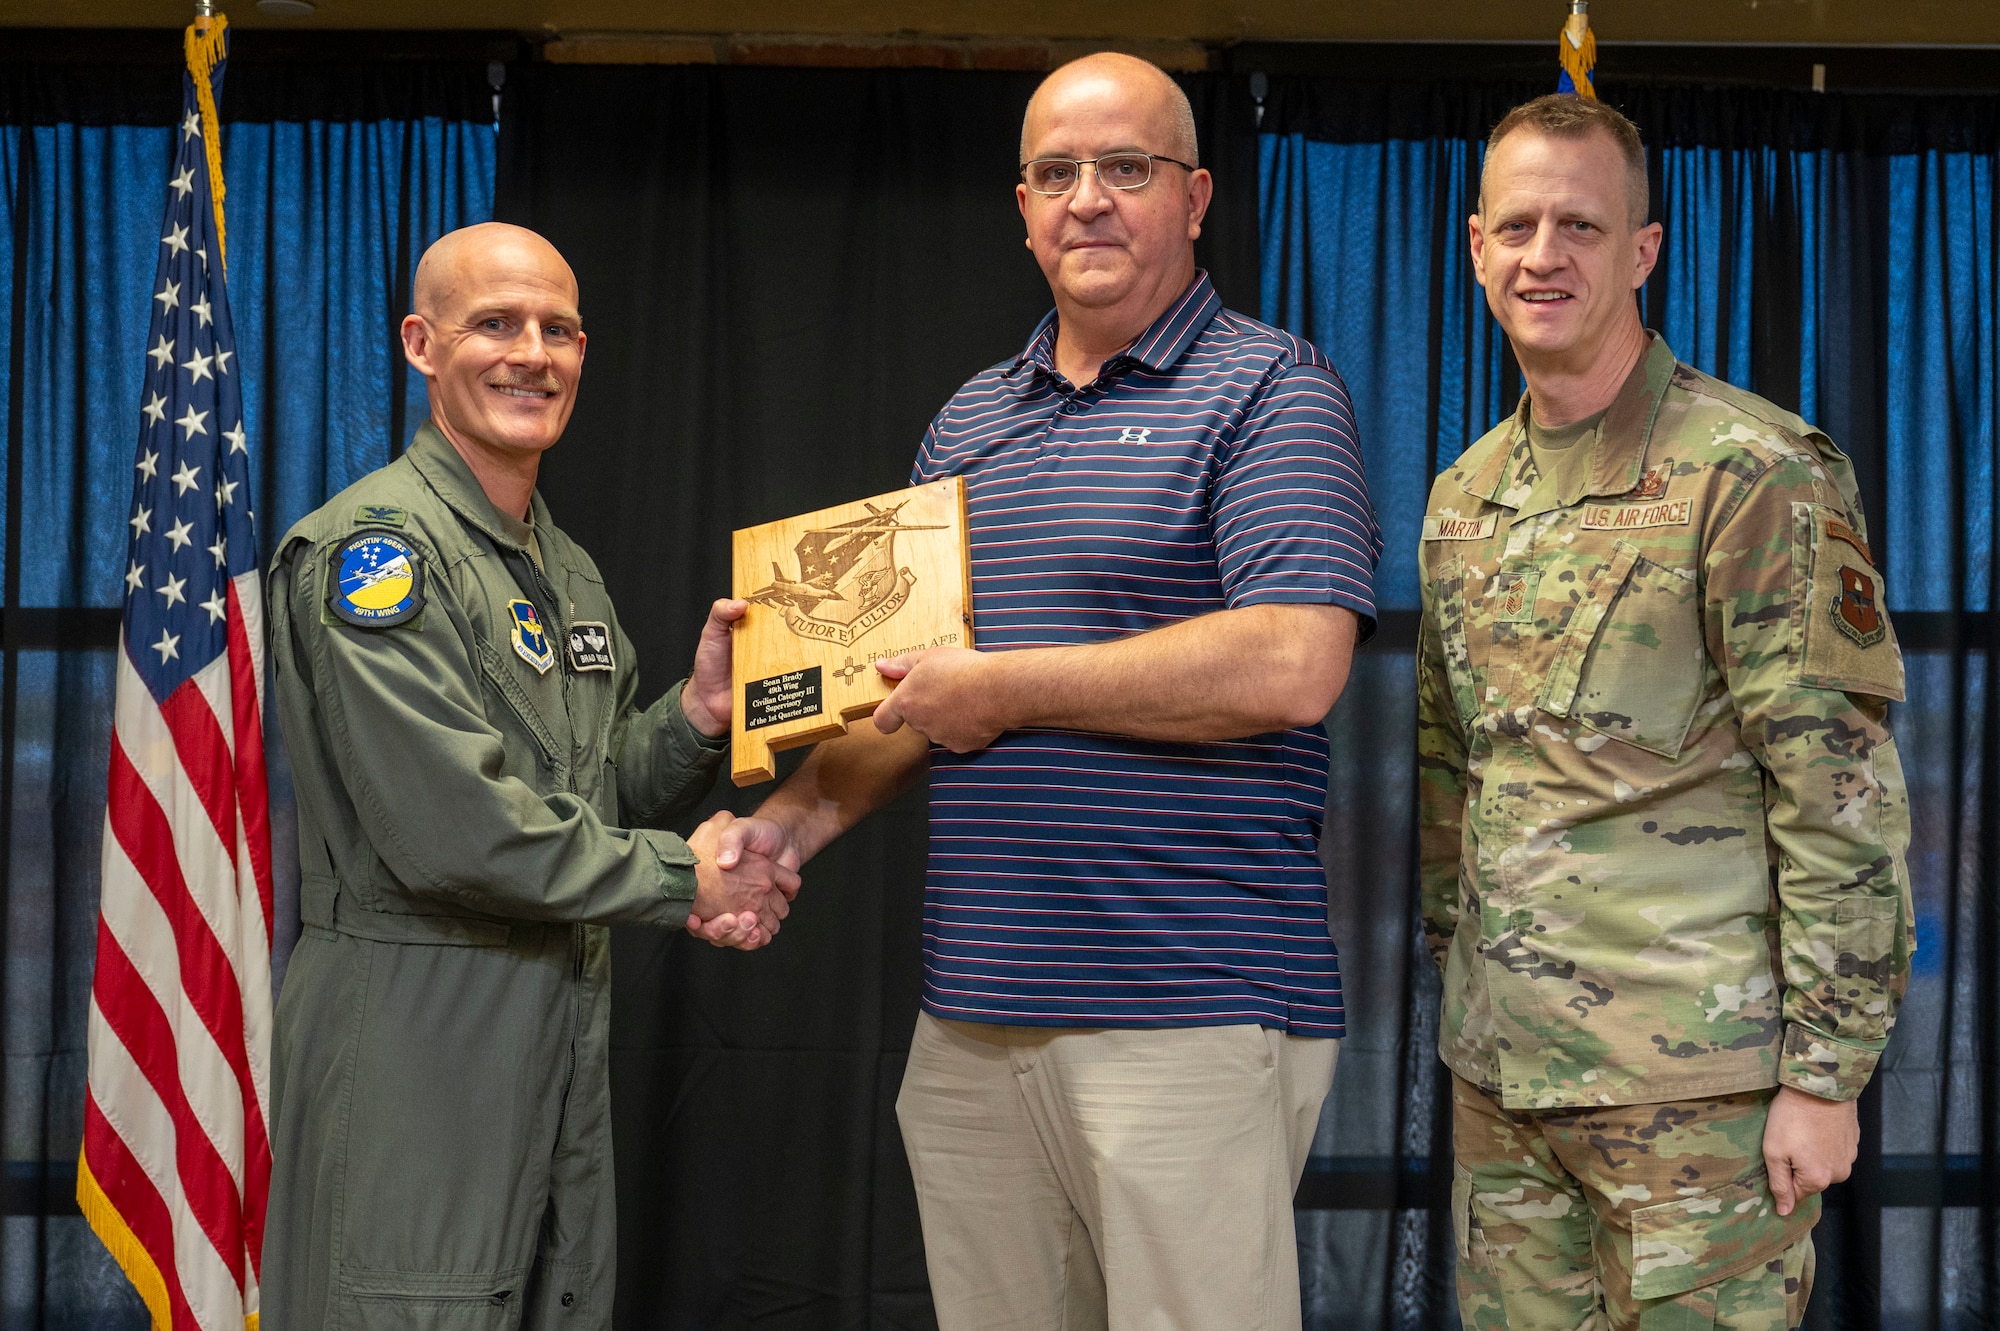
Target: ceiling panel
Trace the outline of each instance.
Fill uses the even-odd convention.
[[[225,5],[232,24],[243,28],[500,29],[555,35],[610,33],[952,37],[1121,38],[1223,44],[1243,41],[1354,40],[1551,41],[1568,8],[1561,0],[1099,0],[930,0],[677,0],[322,0],[309,18],[278,19],[262,14],[247,0]],[[1601,40],[1606,42],[2000,45],[2000,0],[1596,0],[1591,18]],[[0,27],[170,27],[185,24],[193,5],[173,0],[0,0]]]

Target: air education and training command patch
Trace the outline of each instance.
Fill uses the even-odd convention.
[[[424,607],[424,569],[421,556],[403,537],[389,531],[369,530],[352,536],[338,549],[332,561],[334,575],[326,597],[329,611],[343,622],[363,628],[387,628],[405,624],[417,617]]]
[[[511,626],[511,639],[515,652],[540,674],[546,674],[555,662],[555,652],[541,623],[535,606],[529,601],[517,598],[509,601],[507,608]]]

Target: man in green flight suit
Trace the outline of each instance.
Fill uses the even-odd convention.
[[[1849,1173],[1858,1140],[1855,1102],[1885,1047],[1913,950],[1905,786],[1885,713],[1904,683],[1848,460],[1827,437],[1792,414],[1686,366],[1642,326],[1635,298],[1659,252],[1639,134],[1615,109],[1571,95],[1519,106],[1493,130],[1470,234],[1476,272],[1528,383],[1519,411],[1450,465],[1433,486],[1422,531],[1419,750],[1424,925],[1444,982],[1439,1052],[1453,1073],[1454,1211],[1462,1320],[1470,1331],[1796,1327],[1810,1292],[1818,1192]]]
[[[717,846],[723,813],[685,839],[661,830],[705,797],[727,746],[730,706],[729,633],[743,603],[715,603],[689,679],[641,711],[633,655],[593,561],[553,523],[535,484],[541,454],[561,436],[573,405],[585,346],[574,275],[545,239],[522,229],[490,223],[446,235],[422,257],[403,334],[406,357],[426,377],[432,414],[404,456],[351,486],[285,536],[272,565],[269,603],[277,704],[298,789],[302,932],[276,1012],[272,1183],[263,1263],[264,1325],[294,1331],[325,1327],[609,1327],[615,1246],[608,1090],[609,923],[683,926],[712,942],[756,947],[776,932],[799,879],[756,826]]]

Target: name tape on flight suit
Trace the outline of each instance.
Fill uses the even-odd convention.
[[[571,669],[576,672],[593,671],[611,671],[615,669],[609,626],[603,622],[577,620],[572,623],[568,636],[568,646]]]

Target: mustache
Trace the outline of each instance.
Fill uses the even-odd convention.
[[[563,390],[560,381],[553,378],[542,378],[531,376],[509,375],[484,381],[490,386],[511,388],[548,393],[559,393]]]

